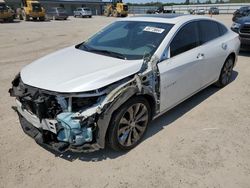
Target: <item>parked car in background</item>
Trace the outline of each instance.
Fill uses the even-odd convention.
[[[169,9],[164,9],[163,5],[162,7],[158,7],[157,9],[149,9],[145,12],[148,14],[153,14],[168,13],[175,13],[175,10]]]
[[[7,22],[12,22],[15,17],[15,13],[11,8],[6,5],[6,3],[2,0],[0,0],[0,21]]]
[[[222,23],[208,17],[187,15],[169,14],[150,15],[124,18],[114,22],[87,40],[78,44],[58,51],[40,59],[23,68],[13,81],[10,95],[16,99],[16,110],[19,115],[21,125],[25,133],[35,139],[37,143],[61,152],[67,150],[80,151],[91,151],[103,148],[108,145],[115,150],[130,150],[142,141],[150,121],[161,115],[191,96],[212,84],[222,88],[231,82],[233,69],[237,61],[240,42],[237,34],[230,30]]]
[[[216,7],[210,7],[209,12],[208,10],[209,14],[218,15],[219,13],[219,9]]]
[[[205,14],[205,10],[203,9],[197,9],[196,11],[195,9],[195,14],[200,15],[204,15]]]
[[[146,14],[155,14],[157,10],[155,9],[151,9],[153,8],[149,9],[146,11]]]
[[[247,16],[239,18],[232,24],[231,29],[235,32],[239,34],[241,43],[241,49],[244,50],[249,50],[250,52],[250,15],[248,16]]]
[[[235,21],[239,18],[242,17],[250,15],[250,6],[245,6],[243,7],[242,7],[234,12],[233,15],[233,16],[232,20]]]
[[[87,17],[91,18],[92,16],[92,12],[90,8],[86,7],[82,8],[81,6],[81,8],[77,8],[73,13],[74,17]]]
[[[191,14],[195,14],[195,9],[188,9],[188,12]]]
[[[68,14],[66,10],[64,8],[60,7],[51,7],[53,8],[49,8],[46,12],[46,15],[48,19],[59,20],[67,20],[68,16]]]

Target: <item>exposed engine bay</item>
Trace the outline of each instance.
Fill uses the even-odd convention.
[[[127,100],[134,95],[146,95],[152,100],[152,104],[155,108],[154,113],[159,112],[159,104],[155,101],[159,101],[159,93],[157,93],[159,87],[157,74],[150,68],[147,65],[143,64],[141,71],[137,74],[128,77],[124,79],[100,89],[93,91],[81,93],[59,93],[29,86],[22,82],[20,75],[16,76],[12,83],[12,88],[8,91],[12,97],[16,97],[16,101],[17,105],[16,110],[19,115],[20,122],[25,133],[34,138],[38,144],[47,146],[54,150],[61,152],[65,151],[69,149],[75,151],[93,151],[105,147],[105,137],[107,129],[109,125],[112,114],[122,104]]]

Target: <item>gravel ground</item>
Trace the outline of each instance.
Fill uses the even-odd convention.
[[[75,44],[86,39],[102,27],[115,20],[114,18],[95,17],[91,19],[71,18],[67,21],[35,22],[19,22],[7,24],[0,24],[0,110],[0,187],[24,187],[28,188],[45,187],[128,187],[187,187],[205,187],[250,188],[250,79],[250,53],[241,53],[233,75],[233,80],[228,86],[220,90],[213,87],[209,87],[168,112],[151,123],[144,140],[139,146],[127,153],[114,152],[108,149],[89,154],[79,153],[67,153],[59,155],[46,150],[38,145],[22,131],[16,114],[11,108],[14,103],[14,99],[9,97],[8,90],[14,77],[22,67],[43,56],[58,49]],[[231,25],[231,16],[214,16],[229,26]]]

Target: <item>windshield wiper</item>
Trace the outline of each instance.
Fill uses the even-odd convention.
[[[94,52],[108,55],[114,57],[126,60],[127,59],[126,56],[123,55],[123,54],[111,51],[106,50],[94,49],[92,48],[91,50],[89,47],[89,51],[92,52]]]
[[[106,50],[97,49],[91,48],[87,45],[83,43],[84,44],[82,44],[78,47],[77,48],[87,51],[92,52],[103,54],[104,54],[114,57],[121,59],[127,60],[127,57],[120,53],[115,52]]]

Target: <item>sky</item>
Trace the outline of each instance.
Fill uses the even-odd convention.
[[[142,3],[151,2],[155,2],[170,3],[174,2],[178,3],[186,1],[184,0],[123,0],[123,2],[128,3],[128,2],[131,3]]]
[[[140,3],[155,2],[170,3],[181,3],[186,1],[184,0],[123,0],[123,2],[128,3]],[[200,2],[204,2],[207,0],[200,0]],[[212,2],[214,1],[216,0],[212,0]],[[196,0],[192,0],[194,1]]]

